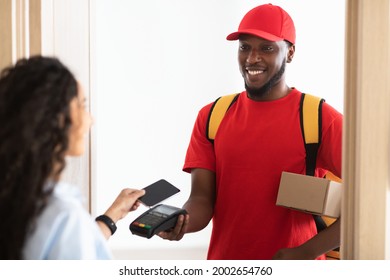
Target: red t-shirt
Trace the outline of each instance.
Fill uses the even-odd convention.
[[[183,170],[190,173],[192,168],[203,168],[216,172],[216,200],[214,209],[212,234],[207,259],[270,259],[280,248],[295,247],[305,242],[316,234],[316,227],[311,214],[300,212],[275,205],[282,171],[305,174],[305,149],[300,124],[299,108],[301,93],[294,88],[288,95],[278,100],[263,102],[257,102],[248,98],[245,92],[241,93],[237,100],[228,111],[221,123],[213,145],[206,137],[206,126],[211,104],[206,105],[199,112],[188,149]],[[317,160],[317,168],[332,171],[336,176],[341,176],[342,118],[342,114],[324,102],[322,109],[322,138]]]

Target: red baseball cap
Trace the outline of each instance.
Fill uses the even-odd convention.
[[[233,32],[227,36],[226,40],[238,40],[241,34],[248,34],[263,38],[270,41],[275,41],[286,40],[295,45],[295,28],[294,23],[289,14],[279,6],[269,4],[265,4],[256,7],[249,11],[242,19],[237,32]]]

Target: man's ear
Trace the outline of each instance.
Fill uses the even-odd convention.
[[[287,63],[291,63],[295,53],[295,45],[292,45],[288,47],[287,58]]]

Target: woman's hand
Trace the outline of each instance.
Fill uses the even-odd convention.
[[[116,224],[120,220],[124,218],[130,211],[134,211],[139,207],[140,203],[137,199],[145,194],[145,190],[140,190],[125,188],[120,193],[114,201],[113,203],[104,214],[112,220]],[[110,228],[106,224],[101,221],[97,221],[98,225],[106,238],[109,239],[112,234]]]
[[[111,218],[115,223],[120,220],[124,218],[130,211],[134,211],[139,207],[140,203],[137,199],[145,194],[145,190],[139,190],[126,188],[122,190],[113,203],[109,208],[104,214]]]

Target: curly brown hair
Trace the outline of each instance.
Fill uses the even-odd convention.
[[[65,167],[65,153],[68,147],[68,135],[71,124],[70,111],[70,101],[78,96],[77,82],[72,73],[56,58],[36,56],[27,59],[21,59],[14,66],[4,69],[0,75],[0,219],[0,259],[23,259],[23,248],[27,236],[33,228],[37,217],[45,206],[55,184],[55,180]]]

